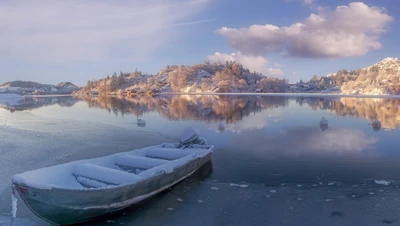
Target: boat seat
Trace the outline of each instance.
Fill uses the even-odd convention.
[[[184,149],[168,148],[164,148],[158,147],[160,148],[155,147],[147,150],[145,156],[151,158],[167,160],[175,160],[181,158],[182,158],[193,153],[193,151],[188,150]]]
[[[140,181],[142,177],[129,173],[122,171],[101,166],[89,163],[85,163],[81,164],[78,164],[73,167],[72,173],[77,179],[79,183],[84,184],[90,187],[103,187],[103,184],[108,186],[111,185],[117,185],[133,183]]]
[[[157,159],[140,156],[128,155],[119,155],[114,158],[114,161],[116,165],[125,167],[129,167],[144,170],[152,168],[169,162],[171,161],[161,159]]]

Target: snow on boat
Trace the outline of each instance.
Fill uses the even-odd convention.
[[[12,177],[12,185],[17,191],[27,206],[40,218],[54,224],[74,224],[89,221],[99,216],[122,209],[156,194],[168,188],[189,176],[202,166],[211,160],[213,145],[206,145],[206,139],[199,137],[195,129],[189,128],[183,132],[179,143],[163,143],[163,144],[97,158],[76,161],[17,174]]]

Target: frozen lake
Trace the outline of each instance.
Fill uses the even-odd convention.
[[[173,96],[131,98],[125,99],[99,97],[95,99],[79,99],[71,97],[30,97],[13,105],[16,112],[11,112],[3,105],[0,109],[0,225],[8,225],[10,221],[11,203],[11,193],[10,184],[12,175],[29,170],[75,160],[96,157],[174,140],[187,125],[194,127],[215,146],[212,162],[203,168],[200,172],[172,188],[136,206],[85,225],[383,225],[400,224],[400,99],[367,98],[316,96],[307,97],[295,96],[216,96],[177,95]],[[32,214],[19,199],[16,225],[47,225]],[[323,116],[329,121],[328,127],[322,127],[318,124]],[[380,128],[374,129],[370,122],[376,119],[382,123]],[[137,125],[137,119],[145,119],[146,125]],[[381,185],[380,180],[388,181],[390,185]]]

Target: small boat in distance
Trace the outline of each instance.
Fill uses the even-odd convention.
[[[103,157],[76,161],[17,174],[12,177],[12,183],[13,191],[17,191],[22,199],[32,212],[42,219],[53,224],[67,225],[90,221],[102,215],[117,211],[130,206],[162,191],[185,179],[212,159],[213,146],[207,144],[205,138],[201,138],[196,130],[189,128],[182,132],[179,143],[167,143]]]

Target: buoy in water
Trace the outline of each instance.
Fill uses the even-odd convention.
[[[221,122],[218,126],[218,131],[222,132],[225,131],[225,125],[222,123]]]
[[[373,129],[375,132],[380,131],[381,127],[381,122],[378,120],[373,120],[371,124],[373,128]]]
[[[328,129],[328,120],[326,118],[322,117],[322,119],[320,121],[319,126],[322,131],[324,131]]]
[[[137,125],[140,127],[145,127],[146,125],[146,121],[142,119],[137,119]]]

